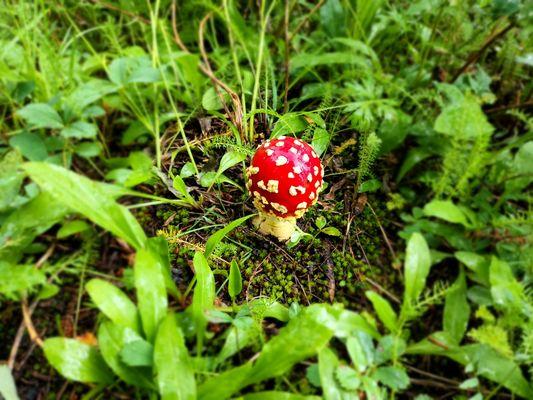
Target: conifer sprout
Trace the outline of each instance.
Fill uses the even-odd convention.
[[[254,219],[254,224],[261,233],[273,235],[281,241],[286,241],[290,238],[296,227],[296,220],[302,216],[308,208],[315,204],[323,185],[324,170],[319,157],[310,145],[301,140],[290,137],[281,136],[275,139],[265,141],[258,148],[247,171],[247,187],[253,198],[254,204],[259,211],[259,216]]]

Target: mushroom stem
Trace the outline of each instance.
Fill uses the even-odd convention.
[[[292,217],[288,218],[280,218],[276,216],[264,213],[260,213],[253,221],[254,226],[263,234],[269,234],[275,236],[278,240],[283,241],[289,240],[296,227],[296,218]]]

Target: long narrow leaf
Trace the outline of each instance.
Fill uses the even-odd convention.
[[[104,189],[103,185],[59,166],[42,162],[25,163],[23,167],[30,176],[43,190],[47,192],[59,203],[66,207],[83,215],[93,222],[121,238],[137,249],[144,247],[146,236],[141,226],[127,208],[115,202],[111,194]]]
[[[215,296],[215,286],[214,277],[206,258],[202,253],[196,252],[193,261],[197,283],[194,292],[192,307],[197,333],[199,336],[203,336],[203,331],[207,323],[205,311],[213,307]]]
[[[153,383],[151,380],[151,373],[149,369],[142,370],[137,368],[127,366],[120,358],[120,352],[128,343],[132,343],[143,339],[139,335],[129,328],[117,325],[108,321],[102,324],[98,331],[98,339],[103,358],[113,371],[118,376],[125,382],[138,387],[145,388],[153,388]]]
[[[418,233],[414,233],[408,240],[404,265],[404,283],[405,287],[404,296],[404,303],[408,305],[415,303],[425,286],[426,280],[430,267],[430,252],[424,237]]]
[[[205,248],[205,256],[208,257],[219,242],[230,232],[234,229],[239,226],[247,220],[256,215],[252,214],[238,219],[232,222],[225,227],[221,229],[216,232],[207,240]]]
[[[6,365],[0,365],[0,397],[2,397],[6,400],[19,400],[15,384],[10,368]]]
[[[153,342],[159,324],[166,314],[168,302],[165,286],[164,277],[162,273],[162,267],[157,257],[152,252],[145,250],[139,250],[137,253],[134,268],[134,275],[138,306],[145,335],[150,342]]]
[[[173,314],[169,314],[162,322],[160,326],[156,337],[154,351],[154,362],[156,370],[159,392],[163,400],[192,400],[196,399],[196,384],[188,353],[181,330],[177,325]]]
[[[140,332],[139,316],[135,304],[120,289],[108,282],[100,279],[93,279],[87,283],[86,288],[92,300],[101,311],[116,324],[133,329],[135,332]]]
[[[55,337],[44,340],[43,347],[44,353],[49,363],[64,377],[75,381],[89,383],[111,383],[113,380],[113,376],[103,359],[97,348],[73,339],[59,337]]]

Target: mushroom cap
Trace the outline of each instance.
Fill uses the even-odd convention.
[[[260,145],[252,159],[251,165],[247,170],[247,188],[253,197],[256,208],[261,212],[283,218],[300,218],[308,208],[316,203],[318,195],[322,187],[324,172],[320,159],[310,145],[296,138],[280,136],[279,138],[268,140]]]

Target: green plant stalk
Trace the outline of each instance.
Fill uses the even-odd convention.
[[[239,63],[235,46],[235,42],[232,31],[232,27],[231,20],[228,9],[228,4],[227,0],[223,1],[224,14],[226,22],[228,29],[228,34],[230,46],[234,67],[241,90],[241,95],[242,111],[243,115],[246,115],[246,105],[245,98],[244,89],[241,71]],[[244,133],[243,131],[242,133],[245,138],[248,136],[248,129],[246,124],[243,124]],[[236,143],[241,144],[241,139],[240,135],[236,135],[238,142]]]
[[[259,45],[256,65],[257,65],[256,69],[254,85],[250,110],[250,114],[253,115],[255,111],[260,85],[261,69],[263,61],[263,57],[265,44],[265,38],[267,22],[271,11],[276,3],[276,1],[272,2],[265,16],[265,11],[266,1],[261,2],[260,15],[261,23],[260,40]],[[249,141],[253,144],[255,135],[254,128],[254,118],[250,116],[248,135],[249,133]]]
[[[150,23],[152,39],[152,63],[154,67],[157,67],[160,63],[158,47],[157,40],[157,35],[158,17],[160,5],[160,0],[156,0],[154,10],[152,10],[150,1],[147,1],[147,4],[150,11]],[[161,141],[159,123],[159,117],[158,102],[154,100],[154,125],[153,130],[155,142],[156,160],[157,169],[161,169],[161,161],[162,157],[161,150]],[[156,98],[158,96],[153,96]],[[155,86],[154,89],[155,92]]]

